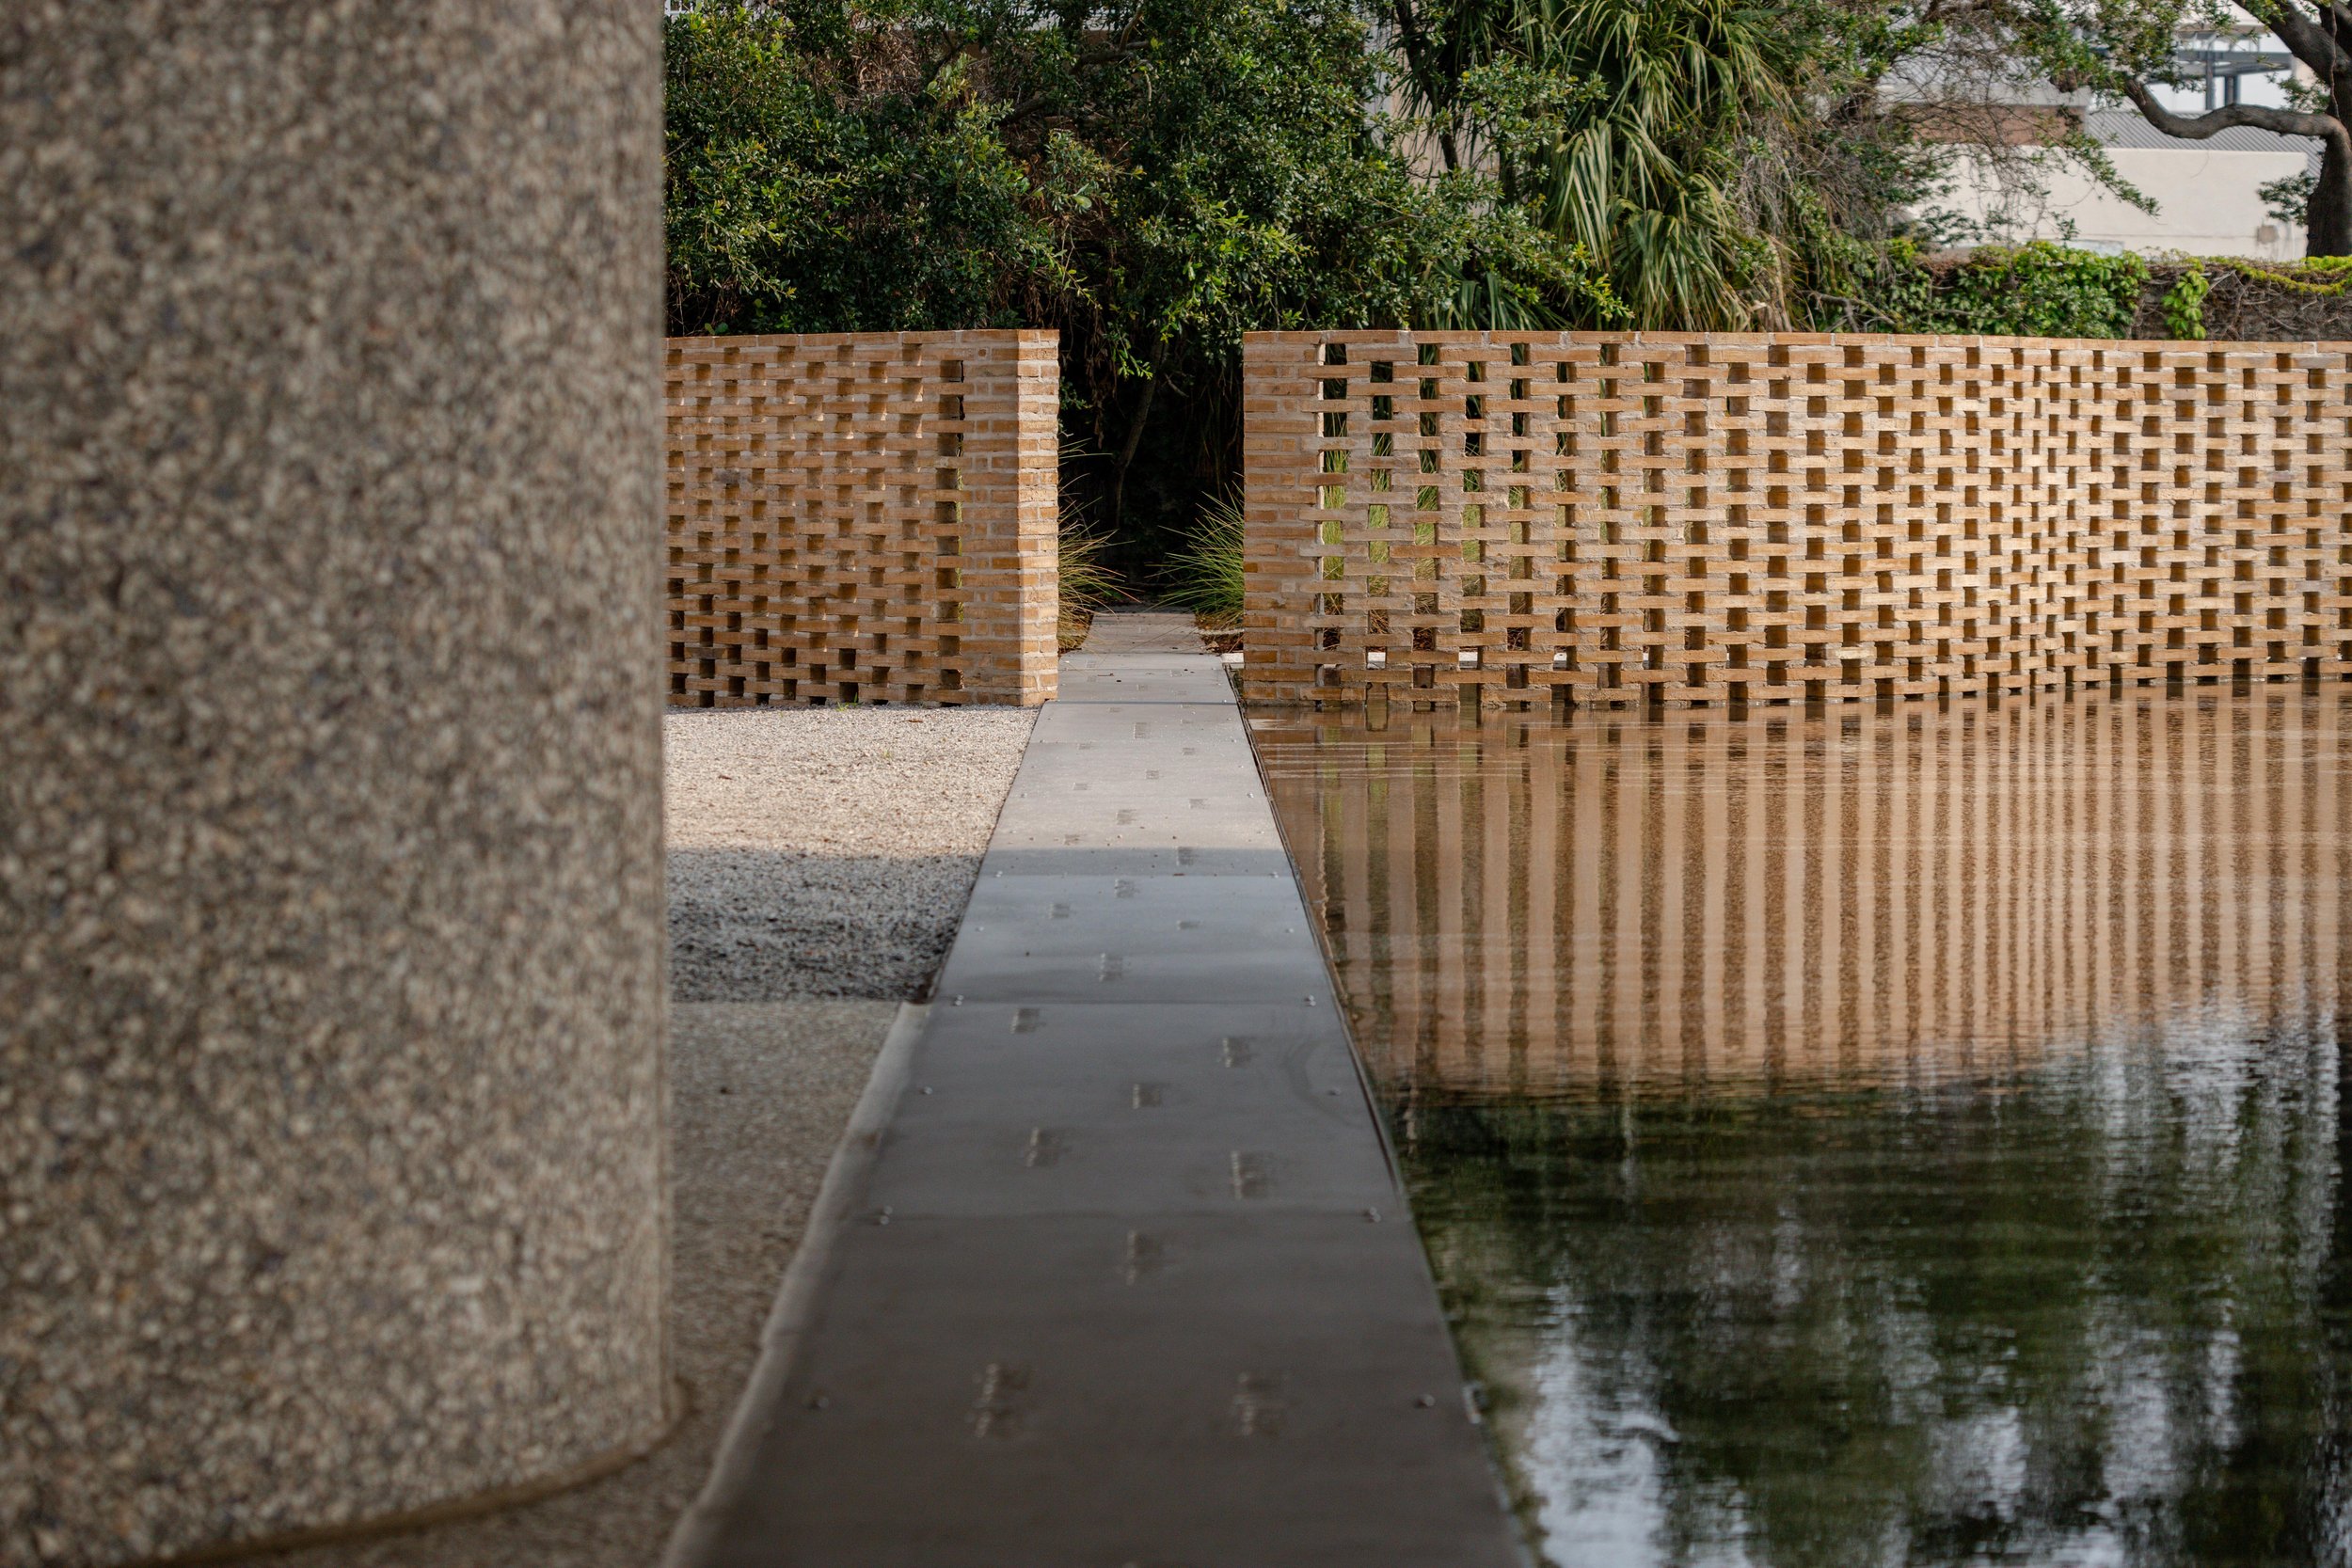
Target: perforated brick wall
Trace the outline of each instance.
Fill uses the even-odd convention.
[[[1375,689],[1480,700],[1677,704],[1964,694],[2167,676],[2333,674],[2352,668],[2352,345],[1745,335],[1255,333],[1244,341],[1247,549],[1245,697],[1257,701],[1359,700]]]
[[[1053,696],[1056,681],[1057,335],[1048,330],[670,339],[667,355],[669,675],[673,705],[706,706],[849,703],[1037,705]]]

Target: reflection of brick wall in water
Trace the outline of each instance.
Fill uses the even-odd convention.
[[[1053,696],[1057,663],[1057,335],[1048,330],[671,339],[668,348],[668,571],[671,703],[697,706],[824,703],[1040,703]]]
[[[1961,694],[2167,676],[2352,673],[2352,346],[1797,336],[1332,332],[1249,334],[1244,345],[1248,579],[1244,695],[1255,701],[1359,700],[1369,689],[1478,689],[1485,701],[1704,702]]]
[[[1359,1044],[1384,1082],[1442,1093],[1670,1091],[1703,1085],[1902,1082],[2005,1069],[2201,1015],[2246,1032],[2334,1018],[2352,962],[2346,888],[2352,888],[2352,729],[2339,688],[2262,688],[2208,701],[2097,692],[1979,706],[1834,710],[1820,717],[1699,714],[1650,721],[1601,712],[1561,722],[1489,714],[1483,725],[1397,710],[1375,732],[1358,712],[1320,731],[1261,726],[1256,733],[1284,832],[1327,933]]]

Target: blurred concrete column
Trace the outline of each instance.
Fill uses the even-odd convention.
[[[660,8],[649,0],[13,0],[0,7],[0,1562],[102,1564],[363,1521],[590,1472],[651,1442],[667,1421],[660,762]]]

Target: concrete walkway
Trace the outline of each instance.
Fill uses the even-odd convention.
[[[1248,1565],[1517,1564],[1525,1561],[1462,1395],[1454,1355],[1223,672],[1175,617],[1104,616],[1037,724],[930,1009],[866,1164],[836,1170],[838,1229],[816,1253],[771,1332],[771,1362],[672,1558],[674,1563],[888,1568],[1245,1568]]]

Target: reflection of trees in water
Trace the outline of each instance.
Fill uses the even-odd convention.
[[[1564,1564],[1611,1561],[2297,1563],[2347,1561],[2352,1495],[2352,1232],[2336,1187],[2345,1137],[2333,1018],[2285,1025],[2226,1007],[1992,1084],[1915,1092],[1569,1106],[1408,1103],[1397,1113],[1419,1212],[1474,1367],[1502,1386],[1499,1418]]]

